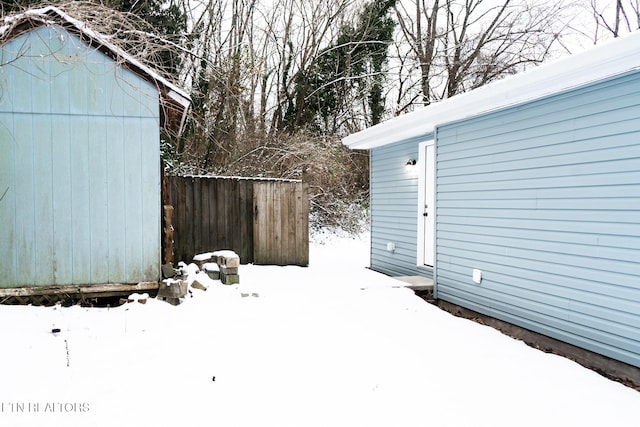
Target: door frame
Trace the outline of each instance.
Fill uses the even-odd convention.
[[[419,143],[418,164],[418,195],[417,218],[417,256],[416,261],[418,267],[429,268],[433,268],[435,264],[435,142],[433,138]],[[424,220],[425,206],[429,206],[428,211],[429,224]],[[427,201],[427,186],[430,186],[432,190],[430,196],[431,200]],[[431,231],[431,238],[429,241],[425,237],[429,227]],[[430,147],[433,154],[428,158],[426,150]]]

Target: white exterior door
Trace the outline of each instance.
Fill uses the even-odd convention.
[[[435,162],[434,141],[431,140],[420,143],[419,148],[419,157],[418,161],[419,169],[418,225],[418,257],[417,262],[418,266],[424,266],[433,267],[434,263],[435,207]]]

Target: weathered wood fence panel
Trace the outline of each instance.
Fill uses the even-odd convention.
[[[272,182],[256,182],[253,187],[254,209],[254,255],[256,264],[267,264],[284,265],[289,264],[304,265],[308,264],[308,217],[309,213],[308,192],[308,187],[300,183],[290,182],[270,181]]]
[[[300,181],[266,180],[243,178],[188,176],[184,177],[168,176],[169,202],[173,205],[174,211],[173,219],[175,260],[188,262],[194,254],[222,249],[231,249],[239,255],[242,263],[289,265],[308,265],[308,217],[309,211],[308,186]]]

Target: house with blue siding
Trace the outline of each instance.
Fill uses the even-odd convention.
[[[393,276],[416,276],[433,281],[435,298],[599,354],[634,367],[640,367],[640,32],[425,107],[346,137],[342,143],[353,149],[370,149],[371,239],[371,268]]]
[[[111,43],[103,36],[56,8],[48,7],[6,17],[0,25],[0,289],[80,285],[133,284],[159,281],[161,274],[161,202],[160,129],[177,135],[182,129],[190,101],[185,92]]]

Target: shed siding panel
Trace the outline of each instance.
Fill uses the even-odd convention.
[[[140,120],[141,140],[141,181],[140,185],[142,195],[140,216],[142,235],[142,264],[145,268],[142,272],[142,279],[153,277],[159,278],[161,274],[161,254],[158,246],[161,241],[161,205],[160,148],[159,144],[160,138],[158,122],[155,117],[147,117]],[[149,245],[148,241],[158,242],[158,245]],[[158,111],[158,99],[156,94],[156,103],[155,107]]]
[[[125,119],[124,127],[125,131],[125,143],[126,155],[122,172],[124,176],[126,189],[125,194],[125,202],[123,209],[126,213],[124,220],[125,236],[124,246],[126,265],[126,282],[139,281],[142,276],[143,248],[144,237],[142,233],[143,214],[142,205],[142,193],[140,185],[142,178],[141,172],[142,154],[139,141],[141,137],[137,118]]]
[[[437,129],[437,232],[437,297],[618,359],[640,367],[640,168],[640,73],[632,73],[523,105],[443,126]],[[471,272],[475,268],[482,270],[482,284],[473,284]]]
[[[87,142],[89,137],[88,123],[85,116],[72,116],[71,128],[73,137],[71,141],[71,164],[74,165],[71,170],[71,189],[60,189],[60,191],[69,191],[71,195],[70,213],[73,219],[73,227],[71,231],[73,248],[72,267],[73,275],[70,283],[85,284],[91,283],[91,230],[89,174],[90,170],[88,162],[89,156],[89,147]]]
[[[34,192],[35,188],[34,177],[35,173],[33,161],[33,125],[31,116],[23,114],[16,114],[14,122],[14,141],[22,141],[22,144],[15,144],[14,174],[19,172],[19,178],[14,179],[14,190],[16,196],[14,200],[15,228],[15,243],[16,275],[18,279],[28,281],[32,284],[35,280],[36,254],[35,216],[36,209]]]
[[[91,283],[109,283],[109,241],[108,214],[109,206],[107,186],[109,171],[109,166],[106,162],[107,145],[105,120],[103,116],[88,116],[88,133],[91,138],[88,148],[88,160],[91,167],[89,174],[89,213],[91,232],[89,251],[91,258]],[[118,171],[119,167],[114,166],[115,171]]]
[[[86,48],[83,48],[82,42],[73,36],[64,46],[65,50],[70,47],[74,50],[68,51],[68,59],[72,65],[68,71],[69,77],[68,81],[69,93],[68,97],[69,105],[69,113],[75,115],[85,115],[89,113],[88,98],[87,71],[89,71],[89,64],[82,64],[83,56],[79,56],[79,52],[86,51]],[[42,32],[45,28],[40,28],[35,31]],[[77,49],[78,53],[73,52]]]
[[[33,130],[32,137],[34,141],[33,164],[34,169],[33,178],[33,194],[35,214],[34,233],[35,238],[34,252],[29,255],[37,260],[34,273],[34,285],[45,285],[50,284],[53,273],[53,254],[55,250],[53,243],[53,231],[52,222],[53,218],[52,183],[53,166],[51,161],[52,157],[51,130],[51,120],[49,114],[33,115]]]
[[[0,196],[8,188],[7,194],[0,202],[0,219],[3,225],[0,235],[0,287],[105,283],[127,283],[158,280],[160,275],[159,95],[156,88],[137,75],[123,68],[95,49],[87,47],[78,39],[58,26],[38,28],[2,45],[2,56],[8,61],[0,70],[0,83],[4,89],[0,97],[0,147],[2,151],[0,178]]]
[[[0,154],[0,225],[0,241],[5,243],[0,245],[1,273],[5,276],[7,281],[15,282],[16,272],[16,262],[15,233],[16,229],[15,218],[16,195],[14,178],[15,145],[13,142],[13,114],[4,112],[0,112]]]
[[[372,149],[370,155],[371,178],[370,182],[371,212],[371,254],[370,265],[372,269],[392,276],[417,275],[432,278],[432,270],[417,267],[417,215],[418,193],[418,166],[405,166],[408,159],[418,159],[418,143],[422,140],[410,140]],[[395,251],[391,252],[387,250],[387,243],[395,243]],[[424,140],[430,139],[428,135]]]
[[[71,214],[72,195],[70,191],[62,190],[71,188],[72,177],[71,148],[71,132],[69,116],[60,115],[52,123],[52,135],[56,136],[52,153],[52,163],[55,167],[52,177],[53,198],[52,202],[53,216],[53,224],[57,227],[53,230],[54,246],[55,250],[53,256],[53,280],[55,284],[63,282],[68,278],[73,276],[72,264],[68,260],[73,254],[72,233],[59,231],[72,230],[74,226],[73,218]]]

